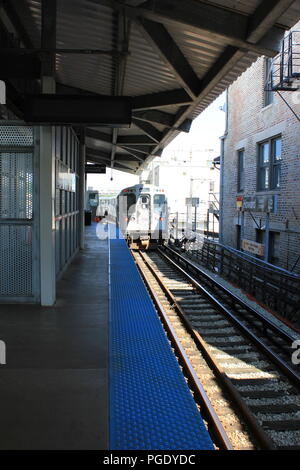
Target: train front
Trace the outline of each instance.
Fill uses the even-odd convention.
[[[167,237],[167,230],[168,226],[167,215],[167,199],[163,189],[160,189],[151,185],[144,185],[140,184],[129,188],[125,188],[118,197],[118,216],[119,226],[123,234],[131,248],[144,248],[146,249],[153,248],[164,241]]]

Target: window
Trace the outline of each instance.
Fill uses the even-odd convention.
[[[272,79],[272,59],[266,57],[265,62],[265,74],[264,87],[265,85],[264,92],[264,108],[272,103],[273,103]]]
[[[156,194],[153,199],[154,201],[154,206],[157,206],[162,207],[164,205],[165,201],[165,195],[161,194]]]
[[[157,212],[165,212],[166,210],[165,203],[166,203],[164,194],[157,194],[153,196],[154,211]]]
[[[272,190],[280,188],[281,168],[281,137],[277,137],[259,144],[258,155],[258,179],[257,190]]]
[[[121,200],[120,203],[121,203],[119,211],[120,209],[129,219],[135,211],[136,197],[134,193],[129,193],[121,196]]]
[[[244,149],[242,149],[238,151],[238,177],[237,188],[238,192],[242,192],[244,189]]]
[[[277,138],[272,140],[272,175],[271,179],[272,185],[272,189],[275,189],[280,188],[281,166],[281,138]]]
[[[260,144],[259,149],[259,164],[258,185],[258,189],[262,190],[265,189],[270,189],[269,186],[269,168],[270,164],[269,157],[269,142],[264,143]]]
[[[280,248],[279,244],[280,238],[280,233],[278,232],[270,231],[269,234],[269,260],[268,260],[271,264],[278,265],[279,263],[279,258]]]

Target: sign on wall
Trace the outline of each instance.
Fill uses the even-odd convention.
[[[57,169],[57,180],[56,184],[57,188],[62,189],[68,191],[75,192],[76,188],[76,177],[75,173],[71,170],[64,164],[60,162],[58,162]]]
[[[264,254],[264,245],[250,240],[243,239],[241,243],[241,246],[243,250],[255,255],[263,256]]]
[[[243,205],[243,197],[241,196],[237,196],[236,199],[236,207],[238,210],[242,209]]]
[[[277,195],[260,195],[256,196],[236,196],[236,206],[238,210],[245,211],[263,212],[268,213],[275,213],[276,215],[277,209]]]

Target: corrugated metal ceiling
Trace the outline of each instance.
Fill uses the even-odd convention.
[[[173,0],[153,2],[127,0],[123,2],[110,0],[57,0],[57,48],[113,50],[125,45],[118,39],[117,15],[121,15],[129,30],[128,51],[125,61],[125,72],[122,78],[124,96],[141,97],[145,102],[144,106],[139,103],[133,114],[138,113],[138,109],[145,111],[129,129],[118,129],[118,135],[124,140],[128,136],[127,149],[137,152],[137,163],[141,155],[148,155],[137,150],[144,135],[146,145],[152,142],[149,148],[152,154],[159,154],[162,148],[176,136],[182,125],[187,131],[189,119],[193,119],[200,113],[242,73],[254,62],[260,53],[256,46],[261,48],[260,37],[252,43],[247,43],[247,33],[236,42],[236,31],[230,32],[230,25],[226,29],[220,20],[224,11],[234,14],[239,13],[250,25],[263,0],[218,0],[210,1],[188,0]],[[116,58],[110,55],[60,53],[56,55],[56,79],[60,84],[95,93],[109,95],[113,94],[118,66]],[[40,48],[41,12],[41,0],[12,0],[24,26],[35,48]],[[277,3],[283,7],[278,17],[272,16],[274,4],[269,1],[269,22],[264,33],[268,33],[271,25],[280,25],[288,29],[300,18],[300,0],[292,1],[281,0]],[[212,12],[210,22],[202,22],[198,28],[193,19],[176,17],[176,11],[200,11],[206,7]],[[109,142],[88,138],[89,145],[113,155],[115,147]],[[113,139],[113,130],[96,128]],[[150,35],[145,33],[143,21],[149,21]],[[117,152],[125,154],[124,146],[117,145]],[[148,111],[153,109],[158,112],[150,115]],[[199,91],[193,86],[198,81]],[[162,39],[169,38],[168,45]]]

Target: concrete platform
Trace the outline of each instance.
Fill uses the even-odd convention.
[[[97,239],[94,226],[87,227],[86,240],[87,250],[78,254],[58,283],[56,307],[42,307],[30,305],[0,305],[0,338],[6,342],[7,350],[7,364],[0,366],[0,449],[107,449],[107,323],[108,301],[108,243]]]

